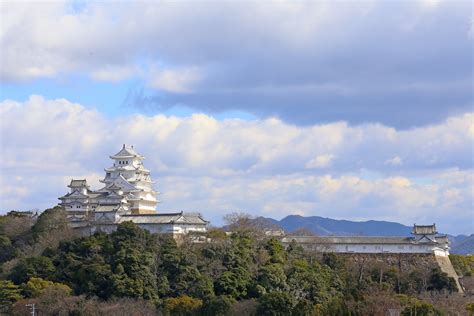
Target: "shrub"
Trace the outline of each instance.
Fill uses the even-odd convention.
[[[190,297],[186,295],[184,295],[174,298],[169,298],[165,299],[164,305],[165,309],[165,312],[171,315],[181,316],[196,315],[200,310],[203,304],[201,300]]]

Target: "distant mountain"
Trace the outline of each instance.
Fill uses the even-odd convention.
[[[292,232],[299,229],[305,229],[319,235],[332,235],[351,236],[355,235],[370,236],[409,236],[412,228],[395,222],[379,221],[372,220],[368,221],[360,222],[344,220],[338,220],[316,216],[306,217],[295,215],[290,215],[279,221],[269,218],[260,217],[255,220],[264,221],[270,225],[277,225],[282,228],[287,232]]]
[[[453,238],[450,237],[451,243],[451,253],[460,254],[474,254],[474,234],[469,235],[471,236],[460,235]]]

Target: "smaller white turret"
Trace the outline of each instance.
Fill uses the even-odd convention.
[[[431,225],[418,225],[414,224],[412,231],[412,235],[413,234],[416,241],[423,242],[423,241],[428,242],[436,242],[436,236],[438,233],[435,224]]]

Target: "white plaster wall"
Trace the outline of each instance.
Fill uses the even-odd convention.
[[[434,253],[435,249],[433,245],[427,245],[387,244],[298,244],[307,250],[319,251],[324,252],[348,253]]]

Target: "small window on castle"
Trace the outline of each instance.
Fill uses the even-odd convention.
[[[80,206],[76,206],[76,208],[80,208]]]

